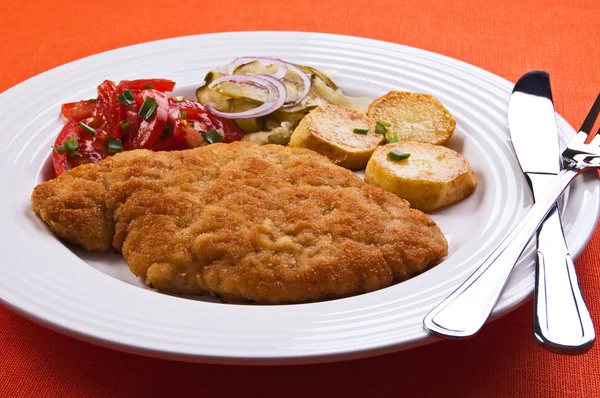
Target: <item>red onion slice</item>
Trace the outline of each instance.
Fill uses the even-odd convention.
[[[254,109],[242,112],[232,113],[218,111],[209,103],[206,108],[214,115],[229,119],[243,119],[254,118],[264,116],[273,112],[280,108],[285,102],[287,95],[287,91],[285,85],[277,79],[268,75],[226,75],[212,81],[208,87],[211,88],[223,81],[235,82],[245,84],[255,84],[267,90],[268,94],[267,100],[261,105]]]
[[[253,62],[257,61],[261,63],[266,66],[273,65],[277,65],[278,68],[276,73],[272,76],[277,79],[281,79],[287,74],[288,70],[287,63],[281,60],[273,58],[265,57],[241,57],[234,60],[228,67],[228,74],[234,74],[234,71],[240,66]]]
[[[228,73],[232,74],[235,69],[240,66],[251,62],[258,61],[266,65],[277,64],[275,65],[286,67],[284,75],[279,76],[282,69],[280,67],[274,76],[277,80],[283,78],[289,69],[298,75],[303,82],[303,90],[294,103],[286,105],[286,107],[294,106],[304,99],[310,90],[312,83],[310,77],[302,70],[295,65],[277,58],[265,56],[255,57],[251,57],[241,57],[234,60],[229,66]]]

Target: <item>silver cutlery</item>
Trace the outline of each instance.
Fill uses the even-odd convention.
[[[475,272],[449,296],[428,313],[424,319],[424,327],[429,331],[442,337],[453,338],[462,338],[472,336],[482,327],[492,311],[513,268],[528,242],[547,216],[564,190],[576,176],[586,170],[600,168],[600,136],[596,136],[590,143],[586,144],[591,130],[600,110],[600,94],[581,128],[561,155],[567,165],[547,183],[547,187],[516,227],[508,235],[478,266]],[[535,145],[544,145],[543,141]]]
[[[539,344],[552,352],[567,354],[579,354],[589,350],[596,339],[592,321],[579,287],[573,263],[564,236],[559,210],[555,204],[538,231],[536,274],[534,298],[534,336]],[[514,150],[536,200],[541,195],[551,179],[560,171],[560,158],[558,136],[549,75],[542,71],[533,71],[520,78],[515,85],[509,104],[508,115],[508,123]]]

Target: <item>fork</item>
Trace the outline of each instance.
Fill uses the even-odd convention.
[[[424,327],[429,331],[442,337],[451,338],[462,338],[472,336],[483,326],[499,298],[503,288],[513,268],[529,241],[562,193],[574,178],[586,170],[600,168],[600,128],[589,144],[590,133],[600,112],[600,93],[579,131],[561,155],[567,164],[550,183],[544,193],[509,234],[478,267],[474,273],[450,295],[427,314],[424,320]],[[583,320],[582,330],[591,330],[592,342],[594,338],[593,325],[587,316],[587,321]]]

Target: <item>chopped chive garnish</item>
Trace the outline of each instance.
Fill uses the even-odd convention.
[[[123,136],[127,136],[129,133],[129,128],[130,124],[128,120],[124,120],[120,122],[120,129],[121,133]]]
[[[107,141],[107,152],[110,153],[114,153],[121,152],[123,151],[123,147],[122,142],[120,139],[111,138],[109,137]]]
[[[185,120],[186,120],[187,116],[187,111],[181,111],[180,114],[180,119]]]
[[[122,93],[118,94],[117,97],[118,101],[125,106],[134,104],[135,100],[131,91],[127,90]]]
[[[378,120],[376,123],[381,125],[385,127],[389,127],[392,125],[389,123],[384,121]]]
[[[81,156],[77,150],[80,146],[77,137],[73,135],[70,139],[63,141],[63,143],[57,147],[53,147],[54,152],[60,154],[65,153],[69,156]]]
[[[397,132],[386,133],[385,137],[388,143],[397,142],[401,141]]]
[[[139,111],[138,112],[139,115],[147,121],[151,119],[155,112],[158,107],[158,105],[155,99],[150,97],[145,97],[144,101]]]
[[[403,151],[397,150],[392,150],[394,151],[390,151],[387,155],[388,158],[392,160],[402,160],[406,159],[410,157],[410,154],[402,152]]]
[[[78,124],[80,128],[81,128],[85,131],[91,136],[94,136],[96,132],[96,130],[88,125],[80,121]]]
[[[159,136],[159,138],[165,138],[172,134],[173,130],[173,124],[169,122],[166,123],[165,127]]]
[[[354,131],[356,133],[363,134],[367,134],[369,132],[369,128],[354,128],[353,132]]]
[[[184,97],[182,96],[176,96],[174,97],[171,98],[176,102],[179,103],[184,101]]]
[[[218,131],[213,128],[211,128],[208,132],[204,133],[203,131],[200,132],[204,137],[209,144],[220,142],[223,140],[223,136],[220,135]]]
[[[386,135],[387,131],[387,128],[383,125],[378,123],[377,122],[376,127],[377,132],[378,132],[383,135]]]
[[[144,89],[156,89],[155,87],[149,84],[147,85],[146,86],[145,84]]]

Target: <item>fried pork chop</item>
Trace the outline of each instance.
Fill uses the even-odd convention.
[[[273,145],[260,146],[236,141],[230,144],[216,144],[179,152],[154,152],[143,150],[123,152],[98,163],[82,165],[36,187],[32,195],[32,208],[58,236],[91,250],[108,250],[113,247],[121,251],[132,272],[148,285],[162,291],[180,294],[212,294],[228,301],[247,301],[259,303],[297,303],[337,298],[373,291],[404,280],[438,262],[447,254],[447,242],[437,225],[424,213],[410,208],[407,202],[383,190],[366,184],[352,172],[335,165],[323,156],[309,150]]]

